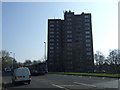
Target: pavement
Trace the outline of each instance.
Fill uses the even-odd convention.
[[[120,83],[120,80],[119,80],[115,78],[99,77],[83,76],[66,75],[49,74],[37,76],[32,76],[31,84],[27,85],[29,84],[19,84],[14,86],[13,84],[12,86],[11,79],[11,75],[10,73],[6,73],[5,75],[4,73],[3,80],[3,88],[7,88],[8,90],[10,89],[12,90],[17,89],[17,90],[22,88],[27,89],[31,89],[48,90],[52,89],[50,90],[120,90],[120,88],[118,87]]]

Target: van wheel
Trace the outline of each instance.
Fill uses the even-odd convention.
[[[30,81],[28,81],[28,84],[30,84]]]

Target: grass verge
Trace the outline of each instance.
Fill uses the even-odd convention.
[[[94,76],[103,77],[107,77],[120,78],[120,74],[112,74],[100,73],[80,73],[68,72],[49,72],[49,74],[63,74],[70,75],[74,75],[87,76]]]

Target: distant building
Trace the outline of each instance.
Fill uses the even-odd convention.
[[[91,72],[94,70],[92,70],[94,65],[93,50],[93,44],[92,33],[92,29],[91,14],[89,13],[84,13],[84,12],[81,14],[74,14],[74,12],[69,11],[65,11],[64,14],[64,20],[60,19],[48,19],[48,59],[47,57],[48,63],[48,70],[51,71],[55,71],[55,72],[59,71],[64,72],[62,71],[71,72]]]

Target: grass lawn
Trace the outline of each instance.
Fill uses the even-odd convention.
[[[73,75],[77,75],[90,76],[98,76],[109,77],[113,77],[120,78],[120,74],[112,74],[100,73],[80,73],[68,72],[49,72],[49,74],[62,74]]]

